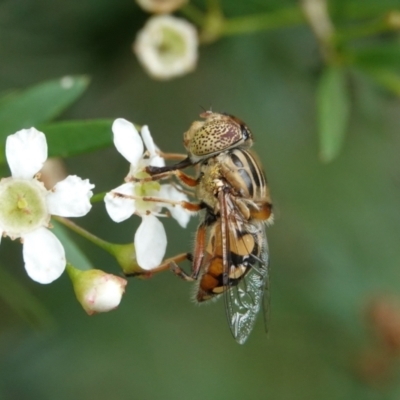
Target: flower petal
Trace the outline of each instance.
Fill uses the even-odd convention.
[[[61,276],[65,268],[66,264],[65,252],[61,243],[58,239],[52,232],[45,228],[40,228],[23,236],[23,257],[25,264],[25,268],[30,278],[39,283],[46,284],[50,283]]]
[[[119,305],[127,284],[126,280],[115,275],[109,274],[97,269],[93,269],[81,271],[68,264],[67,271],[72,282],[76,296],[84,309],[89,315],[96,313],[109,311],[115,308]]]
[[[107,274],[93,282],[93,285],[85,294],[84,300],[86,304],[86,311],[90,314],[110,311],[116,308],[120,304],[127,282],[125,279],[109,274]]]
[[[75,175],[71,175],[56,184],[52,191],[49,192],[46,199],[49,213],[53,215],[57,215],[65,217],[78,217],[86,215],[90,211],[91,207],[90,199],[94,193],[90,190],[94,188],[94,185],[90,183],[88,179],[84,180]]]
[[[176,201],[189,201],[188,197],[185,194],[178,190],[173,186],[169,184],[162,184],[160,190],[159,197],[168,199]],[[165,206],[170,212],[173,218],[184,228],[186,228],[192,214],[181,206],[175,206],[166,204]]]
[[[6,144],[6,158],[11,171],[12,176],[15,178],[30,179],[38,172],[39,172],[47,158],[47,142],[44,134],[32,127],[33,128],[20,130],[14,134],[7,137]]]
[[[120,193],[125,195],[132,196],[134,192],[134,183],[128,182],[116,188],[111,192],[107,193],[104,199],[105,203],[106,209],[111,219],[116,222],[121,222],[127,219],[134,213],[136,209],[135,204],[135,200],[129,198],[119,197],[112,194],[112,192]]]
[[[114,135],[114,142],[115,146],[122,156],[132,164],[135,165],[137,164],[143,154],[144,148],[142,140],[138,132],[132,123],[124,119],[120,118],[115,120],[112,126],[112,130]]]
[[[165,162],[164,159],[157,154],[158,147],[155,144],[152,137],[148,127],[149,126],[145,125],[142,127],[141,134],[142,138],[145,145],[150,155],[149,165],[154,166],[160,167],[165,166]]]
[[[142,139],[146,147],[146,148],[149,152],[151,157],[155,155],[156,155],[156,147],[148,127],[147,125],[144,125],[141,130],[141,133]]]
[[[153,215],[142,216],[142,222],[135,234],[134,240],[137,262],[142,269],[149,270],[153,269],[160,264],[165,254],[167,242],[167,238],[163,224]]]

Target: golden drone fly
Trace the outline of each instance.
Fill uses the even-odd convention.
[[[159,268],[171,268],[174,273],[185,280],[197,282],[197,290],[196,301],[201,302],[223,295],[225,300],[226,313],[231,331],[236,341],[241,344],[245,342],[253,328],[258,311],[263,307],[266,315],[268,306],[269,256],[264,224],[272,223],[272,205],[265,175],[256,155],[250,149],[253,144],[253,137],[248,127],[239,119],[231,115],[207,111],[200,115],[205,121],[195,121],[184,135],[184,145],[188,153],[186,158],[172,166],[146,168],[153,181],[174,175],[187,186],[193,188],[197,203],[182,202],[178,204],[191,211],[201,211],[201,221],[197,230],[193,255],[184,253],[165,261]],[[187,259],[192,261],[191,274],[186,273],[175,263]],[[187,167],[198,165],[196,178],[186,175],[181,170]]]

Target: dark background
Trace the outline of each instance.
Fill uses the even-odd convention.
[[[4,296],[0,306],[0,398],[9,399],[193,399],[399,399],[400,390],[396,353],[377,332],[370,319],[371,310],[393,307],[389,320],[396,321],[400,290],[400,162],[400,101],[353,67],[349,71],[349,86],[352,101],[351,120],[342,154],[330,164],[322,164],[318,157],[315,92],[322,65],[315,39],[307,25],[223,39],[201,49],[196,71],[172,82],[155,82],[146,75],[131,52],[131,42],[148,17],[132,0],[39,0],[4,0],[0,2],[0,89],[19,88],[68,74],[87,74],[92,78],[88,91],[61,119],[112,118],[122,117],[139,124],[148,124],[157,144],[165,151],[183,151],[182,134],[204,108],[232,113],[245,121],[253,131],[258,152],[266,170],[275,207],[275,225],[267,230],[271,255],[272,280],[270,334],[265,336],[261,317],[244,347],[234,342],[226,324],[223,301],[199,308],[190,302],[191,287],[167,272],[148,280],[131,279],[120,307],[111,313],[88,317],[76,301],[67,274],[47,287],[30,281],[22,267],[20,244],[3,240],[0,251],[6,269],[46,308],[47,321],[30,324],[15,314]],[[68,170],[94,182],[98,193],[118,186],[129,169],[126,161],[112,148],[66,160]],[[139,221],[138,217],[116,226],[108,217],[101,202],[81,223],[90,230],[109,241],[125,243],[131,240]],[[167,256],[191,249],[197,222],[194,218],[185,231],[172,220],[164,221],[169,238]],[[227,15],[246,15],[294,2],[223,1]],[[98,268],[117,274],[121,272],[113,257],[78,238],[89,260]],[[337,9],[345,2],[332,2]]]

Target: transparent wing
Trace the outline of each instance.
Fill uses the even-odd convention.
[[[228,321],[232,334],[237,342],[242,344],[246,341],[254,326],[257,315],[262,307],[264,311],[264,320],[267,328],[269,304],[269,256],[264,224],[260,221],[249,222],[241,219],[241,215],[229,198],[225,198],[225,207],[227,207],[226,229],[228,233],[226,242],[227,250],[227,255],[224,267],[224,286],[228,288],[224,293],[225,304]],[[242,275],[234,274],[235,268],[240,272],[244,271]],[[245,247],[248,256],[243,256]]]

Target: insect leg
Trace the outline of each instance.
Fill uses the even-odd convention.
[[[190,275],[184,271],[177,265],[175,261],[171,262],[170,268],[173,273],[182,279],[189,281],[193,281],[197,280],[199,275],[204,256],[206,236],[206,229],[208,225],[206,220],[199,225],[196,235],[194,254],[192,258],[192,269]]]
[[[196,212],[202,209],[203,208],[202,204],[198,203],[193,203],[186,201],[176,201],[168,199],[149,196],[138,196],[128,195],[112,191],[113,196],[122,198],[126,198],[134,200],[141,200],[145,201],[162,203],[169,204],[176,206],[180,206],[185,209],[189,211]]]
[[[146,172],[147,172],[151,175],[156,175],[161,174],[167,172],[178,170],[189,167],[189,166],[193,166],[193,164],[189,157],[186,157],[185,159],[173,165],[169,166],[159,167],[153,166],[149,166],[146,168]]]
[[[157,152],[159,156],[165,159],[170,160],[183,160],[187,158],[187,156],[186,154],[178,153],[166,153],[162,151],[158,150]]]
[[[191,261],[192,257],[191,253],[182,253],[173,257],[166,259],[157,267],[151,270],[151,273],[155,273],[164,271],[165,270],[169,269],[171,264],[175,264],[187,260]]]
[[[174,261],[170,263],[170,269],[175,275],[184,280],[187,281],[191,282],[195,280],[192,276],[188,274],[177,265]]]
[[[179,170],[171,170],[173,171],[168,171],[155,174],[149,177],[143,178],[138,178],[130,177],[125,181],[130,182],[138,182],[142,183],[161,180],[169,178],[172,176],[176,176],[179,180],[187,186],[191,187],[195,187],[197,184],[197,179],[192,177],[192,176],[186,174]]]

